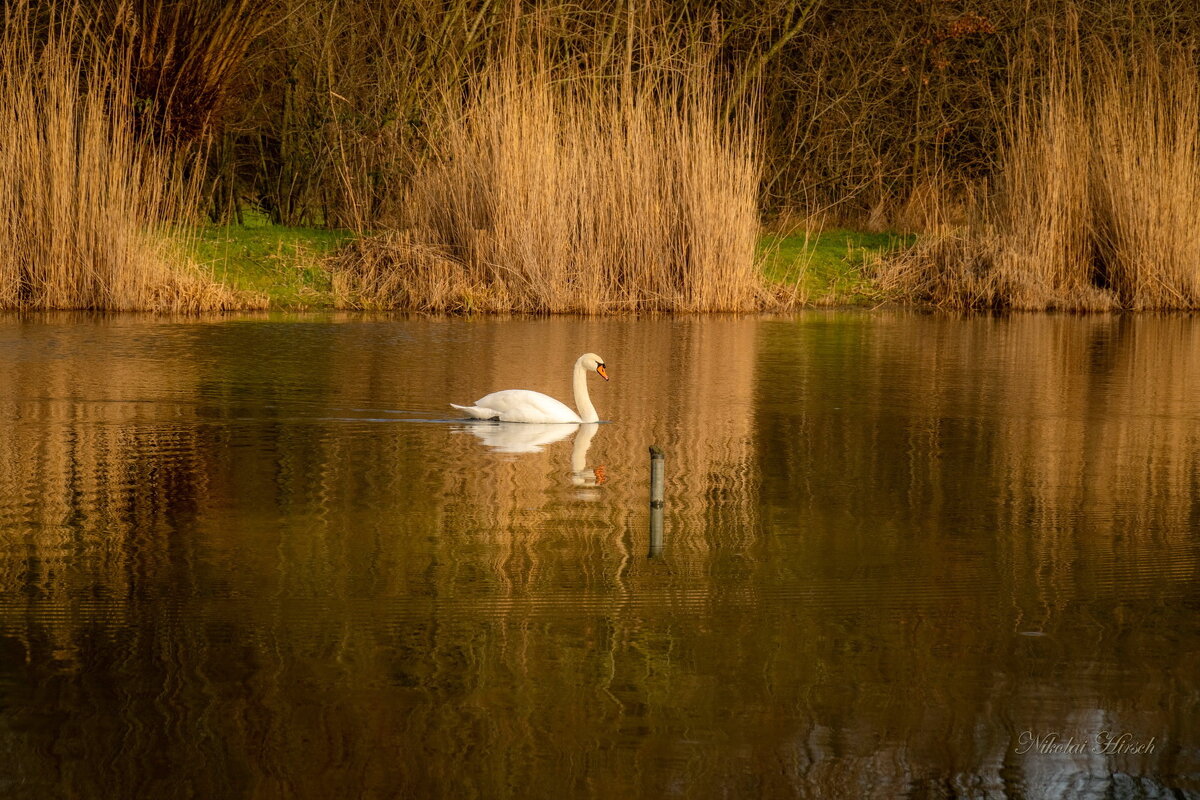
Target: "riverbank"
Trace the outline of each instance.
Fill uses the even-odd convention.
[[[195,231],[189,242],[190,254],[212,280],[227,287],[254,304],[277,310],[311,310],[336,308],[332,275],[325,262],[340,247],[355,237],[348,231],[274,225],[249,218],[246,225],[204,226]]]
[[[710,17],[687,4],[551,4],[532,13],[522,5],[450,2],[392,8],[299,1],[281,19],[270,3],[122,4],[15,2],[0,40],[0,308],[196,312],[248,308],[400,308],[433,313],[581,313],[744,311],[894,301],[958,310],[1200,310],[1200,227],[1200,11],[1181,8],[1130,15],[1126,3],[936,4],[918,14],[838,3],[792,4],[790,12],[737,3]],[[763,235],[763,220],[828,220],[921,233],[919,245],[877,256],[908,240],[832,230],[808,237]],[[180,224],[199,219],[237,226],[180,235]],[[313,229],[323,226],[380,233],[359,237]],[[241,226],[256,213],[283,227]]]
[[[322,310],[344,306],[335,293],[329,258],[356,238],[348,231],[274,225],[249,219],[245,226],[202,226],[189,241],[189,252],[213,281],[246,298],[249,304],[276,310]],[[846,229],[832,229],[816,233],[763,233],[758,242],[759,264],[770,287],[793,294],[798,303],[816,305],[874,305],[886,298],[869,275],[869,267],[885,253],[911,245],[916,237],[891,233],[871,233]]]

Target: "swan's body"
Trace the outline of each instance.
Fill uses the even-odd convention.
[[[473,406],[449,405],[465,412],[472,418],[512,422],[545,424],[554,423],[595,423],[599,418],[590,400],[587,387],[587,373],[592,370],[608,381],[604,360],[591,352],[580,357],[575,363],[573,373],[573,394],[578,413],[559,401],[545,394],[528,390],[505,390],[492,393],[477,400]]]
[[[582,417],[565,404],[547,395],[529,390],[505,390],[492,393],[476,401],[475,406],[450,405],[465,412],[473,418],[506,422],[545,424],[550,423],[581,423]]]

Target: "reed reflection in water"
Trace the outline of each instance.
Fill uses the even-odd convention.
[[[411,320],[363,317],[169,322],[138,318],[10,317],[0,322],[0,641],[0,784],[13,796],[737,796],[1151,796],[1167,788],[1200,792],[1196,510],[1199,328],[1189,317],[1021,317],[960,319],[880,313],[604,320]],[[605,352],[614,377],[592,396],[606,424],[552,427],[446,422],[449,400],[514,386],[568,397],[568,366],[585,350]],[[1088,736],[1107,729],[1157,741],[1146,755],[1044,754],[1022,746],[1022,733]],[[647,559],[646,444],[668,451],[670,488],[662,553]]]

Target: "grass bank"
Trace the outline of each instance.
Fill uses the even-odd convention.
[[[352,245],[355,235],[348,231],[272,225],[263,218],[253,218],[244,226],[207,225],[190,234],[187,241],[188,256],[199,263],[208,277],[254,305],[279,310],[316,310],[342,307],[334,291],[330,261],[345,245]],[[874,268],[884,256],[897,253],[913,244],[915,236],[890,233],[871,233],[840,228],[808,234],[763,233],[758,238],[757,253],[764,284],[804,305],[875,305],[886,298],[873,277]]]
[[[847,229],[831,229],[819,232],[785,235],[777,233],[767,233],[760,237],[758,250],[765,280],[782,291],[792,293],[798,303],[809,305],[875,305],[886,300],[887,296],[874,279],[874,271],[884,258],[906,249],[916,241],[912,234],[872,233]]]
[[[211,279],[258,306],[283,310],[326,309],[338,307],[333,290],[333,277],[327,261],[339,248],[354,238],[350,232],[315,228],[279,226],[248,215],[247,225],[206,225],[189,233],[185,249]]]

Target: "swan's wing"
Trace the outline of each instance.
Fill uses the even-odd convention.
[[[581,420],[574,411],[560,401],[541,393],[528,390],[505,390],[490,394],[476,401],[474,409],[489,409],[495,412],[492,416],[506,422],[545,423],[577,423]]]
[[[477,419],[490,420],[498,418],[498,414],[495,410],[483,407],[473,406],[464,406],[451,403],[450,406],[466,413],[469,417]]]

